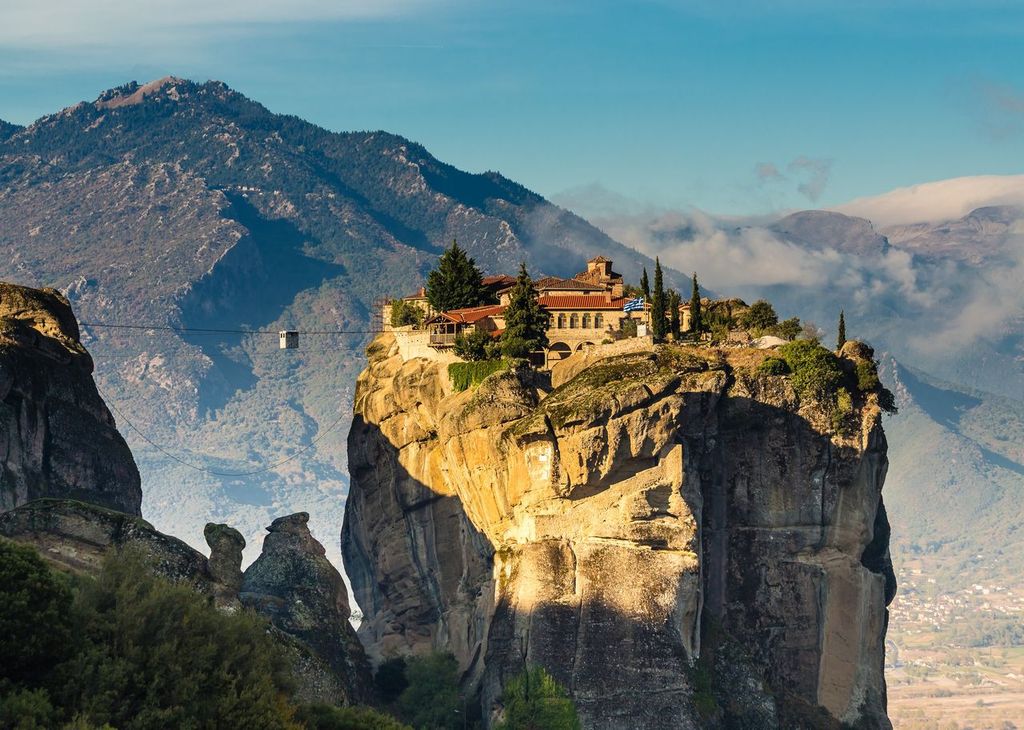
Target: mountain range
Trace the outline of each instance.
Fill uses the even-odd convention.
[[[626,247],[572,213],[494,172],[470,175],[438,160],[414,142],[383,132],[333,133],[292,116],[277,115],[219,82],[198,83],[170,77],[142,85],[132,82],[21,127],[0,124],[0,279],[60,289],[69,297],[82,323],[83,340],[97,362],[97,382],[138,458],[146,491],[143,512],[159,528],[202,546],[202,526],[210,520],[236,524],[250,543],[249,557],[258,554],[264,526],[277,514],[309,511],[312,530],[335,558],[347,481],[345,449],[355,377],[361,368],[377,298],[415,291],[445,246],[457,238],[486,272],[511,272],[524,260],[533,274],[573,275],[595,254],[607,255],[630,281],[654,260]],[[305,331],[298,351],[280,351],[275,332],[285,328]],[[667,270],[670,285],[686,285],[681,274]]]

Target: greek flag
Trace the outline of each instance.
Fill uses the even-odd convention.
[[[644,297],[639,297],[628,300],[623,306],[623,311],[627,312],[640,311],[644,311],[645,301]]]

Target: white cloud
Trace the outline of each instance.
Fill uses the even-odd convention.
[[[31,49],[133,45],[149,42],[165,42],[209,29],[238,29],[247,25],[267,25],[309,21],[337,21],[397,17],[440,4],[438,0],[269,0],[48,0],[4,0],[0,7],[0,47]]]
[[[956,178],[899,188],[880,195],[860,198],[834,208],[840,212],[869,219],[879,228],[888,226],[921,222],[937,222],[959,218],[980,207],[994,205],[1024,205],[1024,175],[984,175]]]

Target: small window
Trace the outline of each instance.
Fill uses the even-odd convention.
[[[578,314],[574,313],[570,315],[569,322],[569,328],[574,329],[579,328],[579,321]]]
[[[582,329],[590,329],[591,325],[591,315],[588,313],[584,313],[582,319]]]
[[[597,329],[601,329],[603,326],[603,315],[599,313],[595,314],[594,321],[594,327]]]
[[[564,329],[566,322],[564,314],[559,314],[557,318],[557,329]]]

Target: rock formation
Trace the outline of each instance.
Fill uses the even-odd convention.
[[[140,515],[141,491],[139,474],[132,456],[92,381],[93,361],[79,341],[79,329],[67,299],[54,289],[36,290],[0,282],[0,512],[46,496],[82,500],[134,515]]]
[[[468,690],[478,689],[486,718],[499,715],[502,684],[526,664],[541,664],[571,691],[587,728],[808,727],[887,727],[883,659],[887,604],[894,590],[880,491],[888,462],[876,393],[855,394],[853,411],[837,425],[821,405],[798,398],[789,377],[757,373],[765,352],[743,349],[664,348],[602,359],[591,353],[583,367],[561,373],[554,391],[527,369],[494,374],[476,389],[455,394],[443,366],[425,359],[404,360],[387,333],[370,344],[368,366],[358,381],[349,455],[352,483],[341,540],[347,572],[365,617],[360,634],[372,658],[439,649],[455,652]]]
[[[350,612],[347,590],[340,574],[326,558],[323,546],[311,536],[307,525],[309,516],[306,512],[276,519],[267,529],[269,533],[264,540],[261,555],[245,572],[240,595],[242,603],[267,616],[275,627],[309,645],[342,680],[342,694],[333,701],[365,699],[369,692],[369,667],[362,648],[349,622]]]
[[[243,573],[240,569],[243,537],[227,525],[208,524],[205,532],[212,552],[209,559],[177,538],[163,534],[139,517],[72,500],[41,499],[0,514],[0,537],[35,547],[44,558],[63,569],[88,574],[98,573],[104,559],[114,551],[129,549],[139,552],[154,572],[211,597],[224,610],[238,610],[243,604],[266,616],[273,625],[272,632],[290,660],[296,683],[296,696],[300,701],[340,704],[367,700],[370,681],[369,667],[350,623],[347,595],[339,573],[324,558],[324,548],[311,537],[304,524],[309,517],[303,513],[274,521],[260,558]]]

